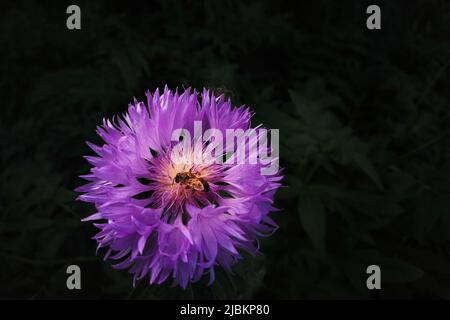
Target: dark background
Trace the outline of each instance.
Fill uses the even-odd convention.
[[[447,1],[430,0],[392,1],[199,1],[73,1],[81,7],[82,30],[70,32],[66,27],[66,8],[73,2],[57,1],[11,1],[0,4],[0,52],[1,58],[0,111],[0,298],[48,299],[53,298],[150,298],[154,299],[231,298],[313,299],[318,298],[450,298],[450,86],[450,7]],[[134,96],[143,101],[145,89],[155,90],[167,83],[172,88],[207,87],[230,96],[236,105],[247,104],[256,114],[252,123],[280,129],[281,157],[286,187],[277,193],[276,205],[282,210],[273,217],[280,227],[274,235],[262,241],[262,254],[255,258],[247,258],[235,267],[236,274],[230,277],[219,272],[215,284],[208,288],[203,281],[183,290],[167,285],[150,287],[144,282],[133,289],[130,275],[125,271],[117,271],[95,254],[94,227],[79,220],[95,211],[93,206],[75,201],[74,189],[83,182],[77,177],[90,169],[82,156],[91,153],[84,140],[100,143],[94,129],[103,118],[123,113]],[[66,287],[66,267],[77,263],[82,269],[82,291],[69,291]],[[372,264],[380,265],[382,273],[382,290],[369,291],[366,287],[366,267]],[[382,30],[370,31],[365,27],[368,4],[379,4],[382,14]]]

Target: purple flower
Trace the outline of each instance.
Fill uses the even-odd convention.
[[[195,123],[202,123],[201,134],[212,128],[222,134],[225,142],[226,131],[232,129],[253,130],[250,126],[251,113],[244,107],[232,107],[231,103],[222,96],[216,97],[205,89],[201,95],[188,89],[181,94],[171,91],[166,87],[162,96],[157,89],[154,94],[147,92],[147,106],[142,102],[134,101],[128,108],[128,113],[111,121],[105,119],[96,132],[104,141],[103,147],[87,143],[97,155],[85,157],[92,166],[90,173],[81,177],[90,182],[75,190],[82,193],[80,200],[94,203],[97,212],[82,221],[100,220],[95,226],[101,230],[94,238],[98,243],[98,248],[107,247],[105,258],[117,260],[116,269],[128,268],[134,275],[134,283],[148,275],[151,283],[161,284],[170,277],[174,284],[185,288],[189,282],[199,280],[205,272],[209,274],[211,284],[214,280],[214,268],[219,265],[230,273],[232,265],[242,258],[240,254],[244,251],[254,254],[258,252],[258,237],[272,234],[278,228],[269,216],[269,212],[277,210],[272,206],[274,193],[280,186],[280,173],[262,174],[261,170],[270,165],[261,161],[254,163],[233,161],[223,153],[212,153],[214,144],[195,136]],[[177,140],[173,140],[173,131],[182,128],[189,134]],[[199,154],[203,160],[199,162],[193,160]],[[231,150],[232,155],[240,145],[236,144]],[[243,153],[247,156],[251,153],[249,148]]]

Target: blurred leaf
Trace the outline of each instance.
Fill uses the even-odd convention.
[[[322,255],[325,251],[325,247],[326,213],[320,198],[312,189],[302,188],[300,193],[298,205],[298,210],[303,227],[314,245]]]
[[[369,176],[380,190],[384,190],[384,188],[378,175],[374,167],[368,158],[360,154],[355,154],[354,153],[353,158],[356,163],[360,168],[362,170]]]

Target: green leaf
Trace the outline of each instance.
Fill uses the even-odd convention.
[[[385,283],[407,283],[415,281],[423,277],[424,273],[423,270],[408,262],[395,257],[389,257],[382,254],[376,251],[372,250],[360,250],[355,254],[360,257],[368,264],[374,264],[379,266],[381,270],[381,281]]]
[[[352,156],[354,161],[359,167],[368,177],[372,179],[372,180],[380,190],[384,190],[384,188],[374,166],[372,165],[371,161],[364,156],[360,154],[356,154]]]
[[[321,200],[317,194],[311,189],[303,188],[300,193],[298,205],[298,211],[300,216],[300,220],[305,231],[315,247],[322,255],[325,251],[326,212]]]
[[[390,259],[381,264],[380,266],[382,269],[382,281],[390,283],[400,283],[411,282],[419,279],[423,276],[424,272],[419,268],[413,265],[401,260],[397,259]]]

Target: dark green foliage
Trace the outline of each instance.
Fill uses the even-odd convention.
[[[0,298],[129,298],[134,299],[219,298],[389,298],[450,297],[450,72],[450,6],[444,1],[378,1],[382,11],[382,31],[368,31],[365,27],[367,1],[340,2],[323,0],[299,4],[294,1],[267,3],[256,1],[200,1],[116,2],[82,2],[82,31],[68,31],[65,26],[65,3],[15,1],[1,5],[0,40],[2,55],[0,91]],[[276,204],[281,210],[273,216],[281,228],[272,236],[261,241],[262,254],[254,258],[248,256],[236,266],[234,277],[218,269],[216,282],[208,288],[206,278],[184,290],[168,286],[150,287],[142,281],[134,289],[127,271],[117,271],[95,254],[94,227],[79,220],[96,210],[92,206],[75,201],[74,188],[83,183],[77,176],[89,170],[82,156],[91,153],[83,141],[101,142],[94,131],[103,118],[123,113],[134,95],[143,100],[145,91],[167,84],[171,87],[208,87],[231,97],[236,104],[246,103],[256,114],[252,123],[280,129],[281,155],[285,187],[277,193]],[[82,268],[83,290],[72,292],[66,289],[66,266],[77,263]],[[378,264],[382,270],[382,291],[371,292],[366,289],[366,266]]]

